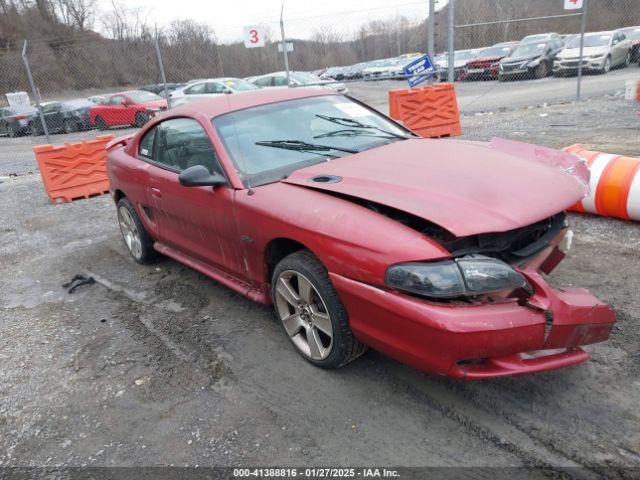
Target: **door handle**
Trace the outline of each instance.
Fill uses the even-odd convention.
[[[151,187],[151,195],[157,198],[162,198],[162,193],[160,189],[153,187]]]

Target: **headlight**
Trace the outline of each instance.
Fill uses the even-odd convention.
[[[535,67],[539,65],[541,61],[541,59],[535,59],[528,62],[526,62],[523,64],[523,68],[526,67]]]
[[[161,109],[157,108],[148,108],[146,109],[148,113],[156,113],[161,111]]]
[[[385,277],[385,282],[390,287],[424,296],[438,298],[452,298],[462,296],[475,296],[495,292],[520,288],[527,286],[527,280],[507,264],[499,260],[479,255],[471,255],[455,259],[429,263],[419,263],[413,262],[394,265],[388,268]]]
[[[605,54],[598,54],[594,55],[590,55],[586,57],[588,58],[593,59],[599,59],[605,56]]]

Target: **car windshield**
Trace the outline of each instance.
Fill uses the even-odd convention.
[[[545,43],[528,43],[518,46],[511,55],[511,56],[515,58],[522,57],[527,57],[536,55],[540,55],[544,50],[546,45]]]
[[[409,132],[376,112],[343,96],[329,95],[285,101],[253,107],[229,113],[216,117],[212,121],[245,185],[251,187],[274,182],[300,168],[329,160],[357,151],[361,151],[409,137]]]
[[[480,52],[480,57],[498,57],[505,56],[510,53],[511,47],[505,46],[499,47],[490,47],[485,49]]]
[[[548,34],[538,34],[536,35],[531,35],[526,37],[522,39],[521,43],[529,43],[538,41],[545,40],[551,36]]]
[[[134,102],[138,103],[154,101],[162,100],[162,97],[151,92],[139,90],[137,91],[133,91],[126,93]]]
[[[590,34],[584,36],[584,47],[591,47],[608,46],[611,36],[612,35],[606,34]],[[566,48],[580,48],[580,36],[577,36],[570,41]]]
[[[66,101],[61,103],[62,110],[68,111],[69,110],[73,110],[92,107],[90,106],[94,105],[89,101],[82,99],[77,99],[73,100]]]
[[[636,40],[640,39],[640,27],[632,27],[634,28],[624,29],[622,30],[625,35],[631,40]]]
[[[258,90],[258,87],[242,79],[233,78],[231,79],[225,79],[222,83],[233,90],[237,91]]]
[[[312,73],[304,72],[290,72],[290,78],[296,81],[301,84],[309,84],[320,83],[323,81],[318,77]]]
[[[454,53],[454,61],[462,61],[471,59],[476,57],[477,51],[473,51],[471,50],[469,51],[458,51]]]

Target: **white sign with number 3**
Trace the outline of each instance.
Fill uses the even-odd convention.
[[[564,8],[565,10],[569,10],[582,9],[583,5],[583,0],[564,0]]]
[[[265,46],[265,33],[263,27],[259,26],[248,26],[243,29],[244,44],[246,48],[256,48]]]

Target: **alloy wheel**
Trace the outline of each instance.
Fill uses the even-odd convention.
[[[277,313],[288,335],[298,350],[305,356],[314,360],[324,360],[330,355],[333,344],[333,329],[332,322],[325,303],[318,291],[307,277],[298,272],[291,270],[286,270],[279,275],[275,287],[275,305]]]
[[[139,231],[133,218],[129,210],[126,207],[122,206],[118,210],[118,220],[121,232],[126,245],[130,252],[136,259],[140,259],[142,254],[142,244]]]

